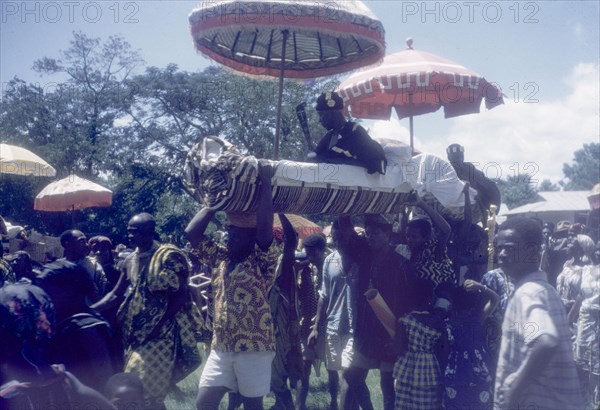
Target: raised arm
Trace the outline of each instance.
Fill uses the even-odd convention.
[[[272,189],[271,181],[272,175],[272,170],[270,165],[259,162],[259,167],[258,169],[260,181],[258,197],[257,218],[257,225],[256,242],[261,249],[265,251],[270,247],[273,240],[273,212]]]
[[[279,280],[280,288],[284,291],[287,296],[291,296],[294,284],[294,272],[295,252],[297,244],[297,236],[296,232],[286,216],[282,213],[279,213],[278,215],[282,225],[284,234],[284,245],[283,254],[281,262],[281,274]]]
[[[494,310],[498,304],[500,300],[499,295],[494,291],[486,286],[486,285],[471,279],[466,279],[463,286],[468,292],[476,292],[482,294],[487,300],[482,313],[482,320],[488,317]]]
[[[463,189],[465,205],[463,211],[463,221],[461,226],[462,230],[461,235],[462,238],[467,239],[469,234],[471,223],[472,225],[472,212],[470,204],[470,183],[466,182]]]
[[[215,213],[215,211],[207,207],[204,207],[199,211],[189,223],[185,229],[185,233],[186,237],[192,246],[196,246],[204,237],[204,233],[210,222]]]
[[[415,204],[426,212],[430,218],[433,224],[439,231],[440,235],[437,239],[440,244],[446,245],[450,235],[451,231],[451,227],[446,221],[436,210],[431,207],[418,196],[417,197]]]

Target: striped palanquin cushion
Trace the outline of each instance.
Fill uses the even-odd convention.
[[[363,168],[350,165],[318,164],[287,161],[272,161],[242,155],[235,146],[217,137],[206,137],[189,151],[185,165],[185,180],[187,189],[200,204],[222,211],[255,211],[257,202],[257,171],[259,165],[273,167],[273,200],[275,212],[310,215],[315,214],[372,214],[383,213],[392,214],[401,212],[411,198],[413,189],[417,190],[422,199],[449,220],[459,220],[463,218],[463,205],[442,206],[442,194],[448,199],[460,199],[463,183],[457,177],[449,163],[429,154],[421,154],[406,162],[404,170],[384,175],[368,175]],[[477,206],[472,205],[473,220],[478,220],[480,212]]]
[[[290,162],[259,160],[251,156],[243,156],[230,144],[216,137],[206,137],[203,141],[195,145],[188,154],[185,167],[186,183],[189,190],[197,201],[216,210],[231,211],[252,211],[256,209],[257,197],[257,170],[259,161],[265,166],[275,167],[273,180],[273,200],[275,211],[299,214],[332,214],[398,213],[406,202],[411,188],[406,184],[393,188],[387,188],[352,185],[339,185],[327,180],[327,173],[323,173],[324,179],[307,182],[297,178],[298,173],[282,171],[282,167],[289,167]],[[340,169],[351,168],[355,171],[358,167],[346,165],[335,165]],[[301,167],[304,163],[292,163]],[[304,164],[309,168],[316,164]]]

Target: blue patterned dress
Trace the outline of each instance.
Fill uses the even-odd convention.
[[[444,398],[444,409],[487,409],[492,407],[493,393],[493,382],[491,374],[487,366],[487,355],[482,324],[478,315],[470,309],[455,310],[446,322],[446,329],[451,349],[444,374],[445,393]]]
[[[514,291],[514,285],[509,277],[499,267],[484,274],[482,278],[481,283],[497,293],[500,299],[496,307],[488,317],[484,321],[485,341],[488,354],[488,367],[492,376],[495,377],[495,373],[500,347],[502,332],[501,328],[509,298]]]

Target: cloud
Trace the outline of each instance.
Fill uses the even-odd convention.
[[[505,178],[509,175],[528,174],[539,183],[546,178],[556,182],[564,178],[562,171],[563,164],[572,162],[574,152],[582,148],[585,143],[599,142],[600,77],[599,64],[578,63],[563,81],[567,84],[568,93],[562,98],[548,101],[540,99],[536,102],[531,101],[543,93],[532,94],[534,89],[525,89],[516,101],[512,96],[505,98],[505,104],[487,112],[455,118],[439,137],[420,139],[419,130],[415,130],[415,148],[445,157],[445,148],[452,143],[459,143],[465,147],[465,160],[479,163],[478,168],[485,170],[489,177]],[[394,135],[405,141],[410,140],[406,120],[399,121],[395,118],[389,121],[370,122],[369,127],[372,136]]]

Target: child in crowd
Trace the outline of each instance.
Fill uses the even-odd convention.
[[[434,305],[430,304],[431,296],[419,297],[414,304],[414,310],[400,318],[397,323],[396,334],[391,343],[399,355],[394,368],[395,390],[395,410],[401,410],[426,409],[437,410],[442,407],[443,389],[440,367],[437,356],[444,357],[444,353],[438,354],[439,350],[447,346],[443,325],[445,316],[450,304],[449,299],[450,292],[444,289],[452,285],[443,284],[436,287],[436,294],[437,298]]]

